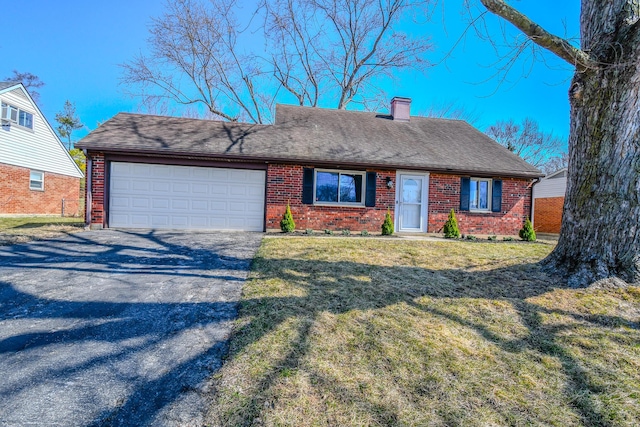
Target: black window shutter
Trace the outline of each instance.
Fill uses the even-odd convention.
[[[313,197],[314,175],[314,168],[303,168],[303,180],[302,203],[305,204],[313,204]]]
[[[365,207],[374,207],[376,203],[376,192],[377,172],[367,172],[366,179],[366,192]]]
[[[501,209],[502,193],[502,180],[493,180],[492,199],[492,212],[501,212],[502,208]]]
[[[462,177],[461,180],[460,206],[460,211],[469,211],[470,201],[470,177]]]

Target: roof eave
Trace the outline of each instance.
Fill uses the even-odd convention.
[[[213,159],[238,161],[268,163],[299,164],[311,164],[319,166],[348,167],[353,167],[379,169],[394,169],[417,170],[449,174],[472,175],[482,177],[507,177],[531,179],[543,177],[543,173],[537,172],[498,170],[468,169],[426,164],[422,165],[394,163],[362,162],[337,161],[329,159],[313,158],[299,158],[215,153],[155,150],[147,149],[135,149],[102,147],[97,147],[87,144],[83,144],[79,141],[74,147],[92,151],[101,152],[109,154],[118,154],[133,155],[137,154],[149,156],[173,157]]]

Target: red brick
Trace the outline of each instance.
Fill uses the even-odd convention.
[[[31,169],[27,168],[4,164],[0,164],[0,214],[31,215],[39,215],[43,214],[52,215],[60,215],[62,211],[62,199],[65,199],[65,215],[72,215],[83,214],[79,211],[80,187],[80,178],[72,177],[44,171],[44,191],[33,190],[29,189],[30,173]]]
[[[551,198],[538,198],[535,200],[534,211],[534,227],[536,231],[550,233],[560,233],[564,201],[564,197],[555,197]]]
[[[464,211],[459,211],[460,201],[460,186],[461,176],[431,173],[429,180],[429,189],[428,228],[429,232],[441,233],[451,209],[455,210],[460,232],[466,234],[485,234],[516,235],[522,227],[525,220],[530,215],[531,203],[531,181],[526,179],[500,178],[503,182],[502,209],[501,213],[480,213]]]

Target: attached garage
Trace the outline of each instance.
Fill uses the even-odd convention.
[[[109,226],[123,228],[188,229],[263,231],[264,227],[265,179],[265,171],[259,170],[120,162],[110,162],[108,202]]]

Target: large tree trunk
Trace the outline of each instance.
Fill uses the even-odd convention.
[[[617,0],[606,2],[583,0],[581,18],[582,48],[598,65],[587,68],[578,67],[570,88],[571,120],[569,147],[569,171],[561,232],[558,245],[545,262],[551,269],[566,276],[572,287],[586,286],[598,280],[617,278],[633,284],[640,284],[640,32],[638,19],[640,14],[638,2]]]
[[[581,49],[575,47],[567,41],[548,32],[503,0],[480,0],[489,11],[509,21],[536,43],[577,67],[569,94],[571,105],[568,180],[560,239],[556,248],[545,261],[550,270],[567,278],[569,285],[573,287],[587,286],[602,279],[619,285],[621,279],[631,284],[640,284],[640,4],[639,0],[581,0]]]

